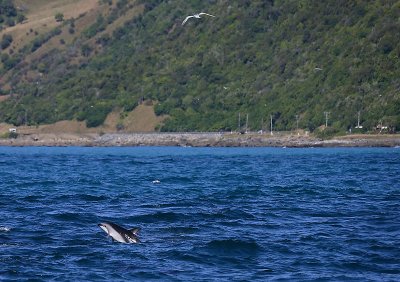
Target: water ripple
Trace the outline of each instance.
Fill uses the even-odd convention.
[[[389,149],[308,149],[232,148],[0,148],[0,281],[69,281],[73,280],[102,281],[148,280],[187,281],[193,280],[216,281],[267,281],[271,280],[296,281],[399,281],[400,221],[400,151]],[[111,221],[127,228],[140,226],[142,243],[130,245],[115,243],[96,225],[105,220]],[[161,180],[157,185],[150,182],[155,179]]]

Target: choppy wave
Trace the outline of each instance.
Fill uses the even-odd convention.
[[[223,240],[213,240],[207,243],[204,249],[214,255],[223,256],[233,256],[237,257],[242,256],[250,256],[255,255],[260,252],[262,248],[259,244],[254,241],[250,241],[241,239],[225,239]]]
[[[0,166],[0,212],[3,222],[0,228],[0,280],[47,280],[52,281],[95,280],[230,281],[309,280],[340,281],[399,281],[400,249],[398,242],[400,196],[400,151],[391,149],[273,149],[267,148],[239,149],[223,149],[159,148],[155,151],[151,148],[46,148],[0,148],[1,157]],[[142,243],[129,245],[114,242],[96,225],[105,220],[114,222],[126,228],[139,226]],[[155,179],[162,179],[160,186],[150,183]]]

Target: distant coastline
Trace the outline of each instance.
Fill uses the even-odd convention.
[[[0,146],[93,146],[97,147],[118,146],[171,146],[194,147],[299,147],[393,147],[400,146],[400,135],[348,135],[325,140],[319,139],[312,136],[291,134],[273,136],[266,134],[208,133],[108,133],[104,134],[92,133],[39,133],[37,134],[30,134],[20,135],[16,138],[4,138],[0,139]]]

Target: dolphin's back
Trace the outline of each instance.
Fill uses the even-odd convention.
[[[103,222],[105,223],[101,223],[106,227],[108,235],[112,237],[114,241],[115,240],[122,243],[138,243],[139,241],[138,237],[136,235],[139,229],[137,228],[130,230],[128,230],[118,225],[111,222]]]
[[[112,228],[107,228],[110,236],[115,240],[119,242],[125,243],[129,243],[124,235],[128,232],[130,232],[124,228],[119,226],[116,224],[110,222],[106,222],[106,224],[110,226]]]

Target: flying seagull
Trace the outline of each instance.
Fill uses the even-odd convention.
[[[182,23],[183,26],[187,21],[188,19],[192,18],[196,18],[200,19],[202,15],[206,15],[211,17],[215,17],[216,16],[206,13],[203,12],[189,16],[186,17]]]

